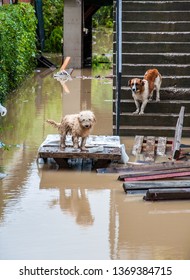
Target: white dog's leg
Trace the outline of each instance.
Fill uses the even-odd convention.
[[[66,134],[61,134],[60,137],[60,147],[63,149],[65,149],[65,146]]]
[[[82,137],[81,144],[81,150],[87,150],[85,147],[86,142],[87,138],[86,137]]]
[[[74,149],[78,149],[79,148],[78,137],[76,136],[74,136],[72,137],[73,141],[73,145]]]

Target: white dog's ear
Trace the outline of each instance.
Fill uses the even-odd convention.
[[[131,86],[131,80],[128,81],[128,86]]]

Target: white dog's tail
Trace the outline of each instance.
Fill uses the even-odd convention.
[[[56,122],[53,120],[46,120],[47,124],[48,123],[54,127],[59,129],[61,124]]]

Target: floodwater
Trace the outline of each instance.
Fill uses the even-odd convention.
[[[71,170],[58,170],[55,164],[42,165],[36,162],[38,148],[48,134],[57,132],[44,122],[48,118],[59,120],[62,114],[73,113],[83,109],[92,109],[97,117],[97,123],[92,133],[103,135],[112,135],[112,79],[88,79],[76,78],[80,76],[93,77],[98,75],[105,76],[112,70],[98,72],[89,69],[83,70],[75,70],[73,74],[74,78],[63,85],[53,77],[53,72],[46,69],[40,69],[22,85],[20,89],[7,101],[6,106],[8,110],[8,115],[0,120],[2,129],[1,138],[3,142],[10,146],[8,151],[1,151],[0,158],[0,171],[8,176],[0,181],[0,259],[122,259],[190,259],[190,201],[152,202],[143,201],[143,194],[127,195],[123,190],[121,181],[117,181],[118,174],[97,174],[96,172]],[[128,138],[121,138],[121,142],[125,143],[128,155],[130,155],[132,139]]]
[[[8,111],[6,117],[0,119],[1,135],[1,141],[10,146],[8,151],[0,149],[0,173],[7,174],[0,182],[0,260],[33,259],[56,260],[60,259],[71,260],[119,260],[123,259],[138,260],[164,260],[168,259],[189,260],[190,256],[190,201],[150,202],[144,202],[142,193],[136,194],[126,194],[122,187],[122,183],[117,180],[118,174],[97,174],[96,172],[58,169],[54,163],[42,164],[37,161],[38,148],[48,134],[58,133],[44,121],[49,118],[59,121],[62,114],[75,113],[83,109],[92,109],[96,115],[97,121],[93,134],[106,135],[112,135],[112,80],[104,77],[110,74],[112,70],[94,70],[88,69],[74,70],[72,79],[64,83],[53,78],[53,74],[58,70],[52,72],[48,69],[37,69],[32,77],[27,79],[25,83],[19,88],[5,104]],[[133,160],[130,154],[133,138],[122,137],[121,142],[125,144],[128,155]]]

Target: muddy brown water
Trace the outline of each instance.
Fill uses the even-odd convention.
[[[55,164],[49,163],[45,165],[37,163],[37,152],[40,145],[48,134],[57,132],[44,121],[48,118],[59,120],[62,114],[75,113],[83,109],[92,109],[96,115],[97,121],[93,133],[101,135],[112,135],[112,80],[103,77],[110,74],[111,70],[102,71],[86,69],[73,71],[73,79],[63,83],[53,78],[53,74],[58,70],[52,72],[48,69],[38,69],[5,104],[8,111],[7,116],[0,119],[1,133],[1,141],[10,146],[8,151],[0,151],[0,172],[6,174],[5,178],[0,181],[0,259],[82,259],[111,260],[129,259],[133,260],[162,259],[190,259],[190,201],[146,202],[142,199],[144,194],[126,194],[123,190],[121,182],[117,180],[118,174],[97,174],[96,172],[71,170],[59,170]],[[125,144],[127,152],[132,162],[131,152],[133,137],[122,137],[121,142]],[[184,139],[183,143],[188,143],[188,139]]]

